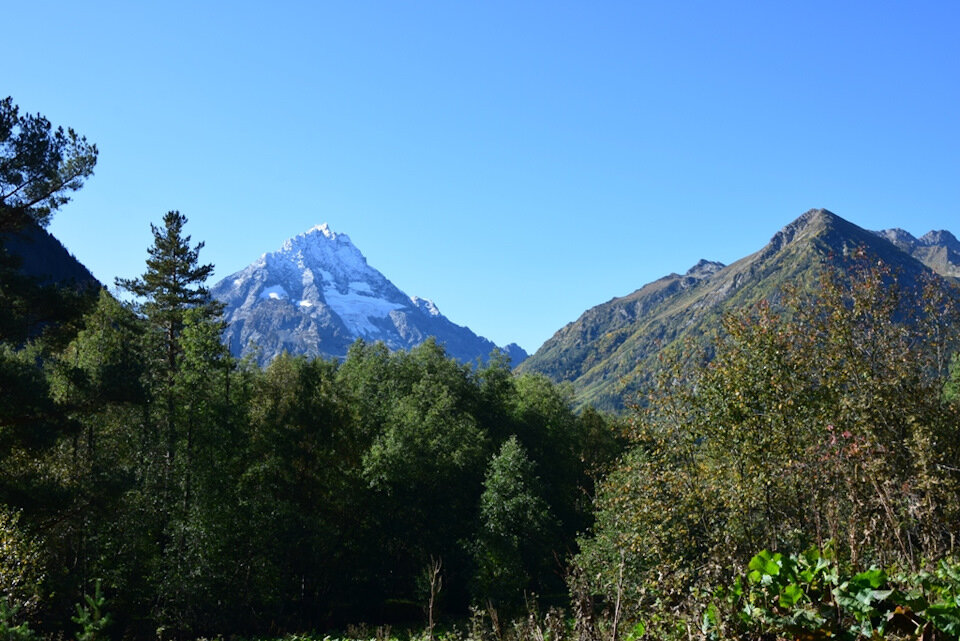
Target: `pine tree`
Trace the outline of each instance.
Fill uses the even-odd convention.
[[[56,128],[42,115],[21,114],[11,98],[0,99],[0,504],[25,508],[25,522],[52,505],[46,498],[56,495],[55,475],[46,475],[40,462],[60,437],[71,432],[73,427],[52,395],[48,380],[48,371],[54,360],[53,354],[77,331],[74,323],[81,315],[88,300],[78,293],[51,283],[44,283],[24,271],[22,258],[7,248],[14,233],[28,234],[38,226],[46,225],[55,211],[69,201],[67,194],[80,188],[96,164],[97,148],[71,129]],[[41,487],[50,494],[41,496]]]
[[[203,283],[213,272],[213,265],[199,263],[199,253],[205,243],[191,244],[191,236],[183,234],[187,218],[177,211],[170,211],[164,217],[162,227],[151,225],[155,243],[148,250],[145,273],[134,279],[116,279],[117,286],[134,294],[140,299],[135,306],[150,328],[145,349],[148,372],[147,390],[150,397],[157,400],[156,413],[148,412],[150,422],[157,421],[162,427],[162,435],[154,433],[153,455],[159,458],[156,465],[147,465],[160,473],[149,500],[155,501],[160,537],[160,558],[152,581],[161,587],[162,596],[154,605],[154,615],[162,624],[181,631],[190,626],[191,586],[186,583],[187,570],[197,563],[192,520],[196,501],[194,459],[198,442],[205,442],[217,428],[217,410],[208,393],[214,388],[207,366],[226,373],[230,365],[218,340],[223,328],[221,317],[223,305],[212,299]]]
[[[138,306],[140,312],[155,331],[154,336],[160,343],[153,352],[158,356],[153,374],[154,386],[158,395],[166,400],[166,455],[168,468],[173,464],[177,436],[175,422],[175,378],[179,369],[178,360],[183,350],[180,339],[188,311],[203,320],[215,322],[222,313],[223,305],[213,300],[203,283],[212,273],[214,268],[212,264],[199,265],[199,252],[204,246],[203,241],[191,248],[191,237],[182,233],[188,219],[177,211],[169,211],[164,217],[163,228],[150,224],[155,244],[148,249],[147,271],[136,279],[116,279],[116,285],[144,299]]]
[[[209,292],[202,284],[212,273],[214,268],[212,264],[200,265],[198,261],[203,242],[191,248],[189,235],[183,237],[183,228],[188,219],[177,211],[169,211],[164,217],[164,226],[160,229],[151,223],[151,228],[154,238],[154,246],[148,249],[147,270],[142,276],[134,279],[116,279],[116,285],[146,300],[141,307],[142,313],[151,324],[163,331],[167,368],[172,374],[176,369],[176,360],[180,350],[178,339],[184,325],[184,317],[188,309],[197,308],[205,311],[209,318],[217,317],[222,311],[222,306],[211,298]]]
[[[98,149],[72,129],[52,128],[50,121],[41,115],[21,114],[9,97],[0,100],[0,234],[21,229],[32,222],[45,226],[54,211],[70,200],[66,193],[80,189],[85,178],[91,175],[97,159]]]
[[[169,211],[164,217],[163,228],[150,224],[155,244],[148,249],[147,271],[136,279],[116,279],[116,285],[144,299],[138,309],[153,328],[160,343],[155,353],[163,358],[155,364],[154,379],[158,394],[166,400],[166,449],[167,465],[172,466],[176,442],[174,381],[178,368],[178,357],[182,351],[180,337],[188,309],[198,309],[207,318],[216,318],[222,311],[222,305],[212,300],[208,291],[202,284],[214,269],[212,264],[199,265],[199,252],[204,246],[203,241],[191,248],[189,235],[183,236],[183,228],[188,219],[177,211]]]
[[[31,238],[38,228],[48,224],[54,212],[69,201],[69,193],[78,190],[92,173],[97,159],[97,147],[71,129],[56,128],[42,115],[21,114],[11,97],[0,99],[0,342],[8,341],[15,346],[21,346],[27,338],[36,338],[42,328],[50,333],[82,314],[85,300],[78,300],[77,292],[48,283],[44,284],[23,272],[21,257],[8,248],[20,233],[20,242]]]

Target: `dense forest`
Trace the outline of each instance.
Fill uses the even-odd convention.
[[[622,418],[573,408],[571,390],[537,375],[517,375],[495,354],[486,365],[457,363],[433,340],[404,353],[358,340],[343,361],[281,356],[264,368],[232,358],[222,343],[221,309],[202,285],[212,270],[186,232],[186,217],[172,210],[154,228],[143,275],[115,282],[133,301],[124,303],[103,289],[43,283],[26,275],[0,240],[0,638],[186,638],[319,632],[361,623],[420,626],[426,638],[548,638],[958,638],[960,634],[960,566],[954,558],[960,526],[960,361],[956,355],[960,295],[941,279],[900,285],[896,273],[863,251],[852,251],[844,270],[828,266],[816,287],[779,291],[777,298],[727,315],[711,344],[664,353],[657,382]],[[0,102],[0,235],[44,223],[93,172],[98,149],[71,130],[54,129],[43,116],[21,115],[10,98]]]

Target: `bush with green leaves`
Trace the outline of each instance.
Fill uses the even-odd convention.
[[[4,609],[4,620],[10,622],[18,611],[25,615],[30,613],[37,604],[40,597],[40,586],[44,575],[41,542],[27,534],[20,523],[21,514],[0,503],[0,604]]]
[[[717,639],[725,638],[758,639],[766,638],[837,639],[843,640],[916,638],[931,639],[956,639],[960,634],[960,564],[943,559],[930,570],[890,574],[876,566],[859,573],[842,566],[830,551],[813,548],[802,553],[786,555],[763,550],[751,559],[745,576],[738,577],[731,587],[716,591],[717,600],[704,607],[702,633],[706,638]]]
[[[960,562],[941,560],[931,569],[927,569],[905,575],[901,579],[903,586],[900,591],[898,602],[901,613],[905,616],[915,615],[925,621],[924,630],[931,629],[943,632],[949,638],[955,639],[960,638]]]
[[[6,598],[0,598],[0,641],[37,641],[39,637],[30,627],[26,621],[21,621],[15,624],[21,607],[17,605],[10,605]]]
[[[919,568],[923,559],[947,555],[960,524],[960,408],[942,397],[947,355],[956,344],[956,302],[933,296],[934,289],[899,288],[894,273],[854,251],[855,263],[845,272],[827,268],[817,290],[781,292],[776,305],[768,302],[728,315],[708,355],[666,360],[657,385],[634,415],[631,448],[598,490],[595,530],[583,540],[578,562],[600,604],[613,604],[621,591],[628,617],[660,613],[668,627],[681,620],[692,626],[700,595],[729,580],[746,566],[759,545],[786,555],[833,541],[838,558],[856,568],[900,566]],[[622,565],[627,578],[619,590],[617,577]]]
[[[728,600],[733,606],[741,629],[761,635],[765,633],[800,635],[818,632],[841,638],[862,634],[869,638],[876,632],[883,635],[886,621],[883,616],[887,602],[894,590],[887,588],[888,578],[883,570],[872,568],[848,578],[842,576],[832,554],[813,549],[803,553],[786,556],[764,550],[751,559],[745,580],[739,577],[728,593]],[[709,608],[705,620],[705,628],[709,629],[714,617]]]

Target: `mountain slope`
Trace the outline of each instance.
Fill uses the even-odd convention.
[[[826,210],[818,209],[807,212],[775,234],[763,249],[728,266],[702,261],[683,276],[672,274],[647,285],[627,296],[615,299],[586,311],[580,318],[561,329],[517,369],[541,372],[556,380],[573,382],[579,402],[607,409],[622,409],[626,401],[634,396],[656,366],[656,356],[664,349],[688,338],[700,340],[715,330],[724,311],[771,297],[785,284],[812,284],[825,261],[838,259],[851,249],[861,247],[896,268],[907,282],[913,282],[928,269],[921,261],[904,252],[884,235],[864,230]],[[931,240],[927,246],[930,256],[940,256],[938,246]]]
[[[66,339],[75,330],[72,326],[95,302],[102,286],[84,266],[53,236],[37,224],[28,224],[21,230],[0,234],[0,339],[18,346],[29,338],[39,336],[45,331],[49,337],[60,336],[55,340]]]
[[[20,231],[4,234],[0,238],[0,242],[9,254],[17,258],[19,272],[36,279],[42,284],[72,285],[81,287],[90,286],[100,287],[100,283],[83,264],[78,261],[63,245],[60,241],[39,225],[31,224]]]
[[[409,349],[432,336],[445,346],[448,354],[463,361],[484,360],[498,348],[495,344],[448,320],[430,300],[406,295],[371,265],[346,235],[335,233],[324,223],[288,240],[279,250],[265,254],[246,268],[223,279],[211,289],[212,295],[226,305],[225,318],[229,324],[224,338],[234,355],[255,354],[258,362],[265,364],[285,350],[292,354],[342,358],[355,340],[382,341],[392,349]],[[516,364],[527,356],[522,349],[512,345],[503,349]]]

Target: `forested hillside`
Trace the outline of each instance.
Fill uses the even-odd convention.
[[[960,632],[960,566],[955,558],[960,521],[960,359],[956,354],[960,313],[954,287],[931,275],[921,290],[900,285],[898,276],[883,261],[861,249],[852,252],[844,269],[827,269],[812,289],[786,288],[775,308],[765,301],[725,315],[721,332],[699,359],[666,359],[646,402],[635,410],[629,450],[599,489],[595,531],[583,540],[574,590],[622,605],[619,616],[645,628],[653,638],[688,638],[692,627],[705,638],[894,638],[955,639]]]

